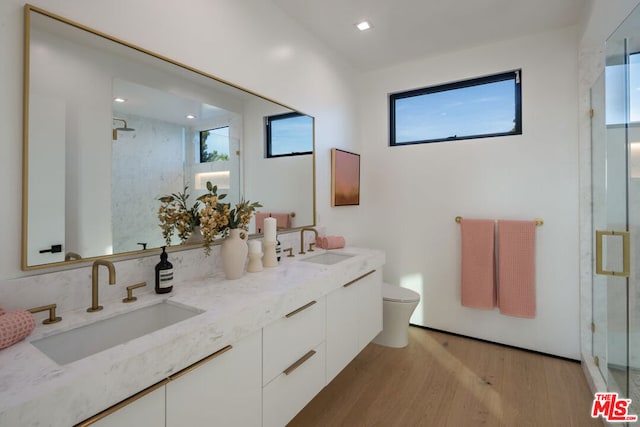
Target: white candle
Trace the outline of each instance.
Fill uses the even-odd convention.
[[[270,242],[275,242],[276,240],[276,226],[277,222],[275,218],[268,217],[270,218],[265,218],[264,223],[264,240]]]
[[[249,253],[253,254],[257,254],[261,253],[261,242],[257,240],[251,240],[248,242],[249,248]]]

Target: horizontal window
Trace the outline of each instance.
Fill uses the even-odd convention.
[[[313,118],[296,112],[271,116],[266,118],[266,132],[267,158],[275,157],[310,154],[313,152]]]
[[[413,90],[390,95],[390,146],[512,135],[522,134],[521,93],[521,71],[517,70],[490,76]]]

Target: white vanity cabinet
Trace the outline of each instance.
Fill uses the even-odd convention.
[[[224,348],[147,389],[79,424],[75,427],[196,427],[213,425],[247,427],[260,426],[262,422],[262,379],[261,374],[262,354],[261,349],[262,341],[261,330],[238,342]]]
[[[263,330],[263,427],[281,427],[288,423],[325,385],[325,318],[326,312],[325,297],[308,302],[282,318],[267,326]]]
[[[262,385],[261,380],[261,332],[257,332],[210,356],[202,361],[172,376],[166,386],[166,427],[233,426],[261,426]]]
[[[166,380],[150,387],[85,421],[76,425],[75,427],[135,427],[139,426],[152,427],[165,427],[165,386]]]
[[[326,366],[326,382],[330,382],[382,329],[382,297],[381,292],[382,272],[374,270],[356,279],[345,284],[340,288],[327,295]]]

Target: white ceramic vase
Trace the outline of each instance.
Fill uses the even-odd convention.
[[[193,229],[190,235],[183,243],[184,244],[198,244],[203,243],[203,237],[200,226],[198,225],[193,227]]]
[[[244,274],[248,251],[247,241],[248,233],[241,229],[231,229],[230,234],[223,242],[221,246],[220,252],[222,259],[224,273],[227,279],[239,279]],[[241,239],[241,232],[245,236]]]

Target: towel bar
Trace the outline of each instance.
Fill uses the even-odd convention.
[[[544,220],[541,218],[535,218],[536,226],[541,226],[544,224]],[[460,223],[462,219],[462,217],[460,216],[456,216],[455,218],[455,222],[458,223]],[[495,222],[497,222],[496,220]]]

